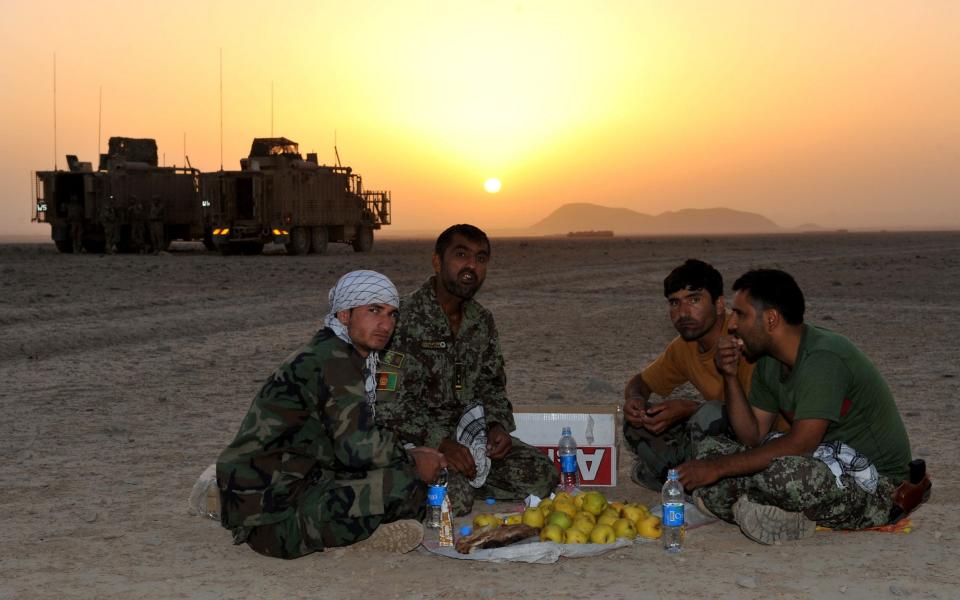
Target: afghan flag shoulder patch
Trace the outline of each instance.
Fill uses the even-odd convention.
[[[397,373],[393,372],[379,372],[377,375],[377,391],[396,391],[399,377]]]

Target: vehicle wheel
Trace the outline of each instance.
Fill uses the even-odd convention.
[[[69,239],[67,240],[55,240],[55,244],[59,252],[64,253],[73,253],[73,248],[72,243]]]
[[[101,254],[105,252],[105,241],[88,239],[87,240],[83,240],[82,245],[84,249],[87,253],[94,253]]]
[[[311,236],[311,251],[318,254],[322,254],[326,252],[328,241],[328,233],[325,226],[318,226],[313,228]]]
[[[310,238],[307,230],[302,227],[296,227],[291,232],[290,242],[285,245],[288,254],[297,255],[304,255],[308,253],[310,248]]]
[[[358,227],[356,236],[352,243],[353,247],[356,252],[370,252],[372,249],[374,240],[373,231],[370,227],[364,226]]]

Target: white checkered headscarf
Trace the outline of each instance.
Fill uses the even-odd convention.
[[[399,308],[399,293],[389,278],[377,272],[369,270],[358,270],[346,274],[330,289],[329,296],[330,309],[324,320],[324,325],[329,328],[346,343],[353,345],[346,326],[337,318],[337,312],[371,304],[383,304]],[[366,359],[365,388],[368,406],[373,414],[376,398],[376,378],[378,358],[378,352],[370,352]]]

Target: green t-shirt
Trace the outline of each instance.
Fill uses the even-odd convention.
[[[790,422],[803,419],[824,419],[830,422],[824,435],[823,442],[841,441],[868,457],[880,473],[898,481],[906,478],[911,454],[908,436],[888,385],[871,361],[848,339],[827,329],[805,325],[793,371],[785,378],[781,378],[781,363],[770,356],[760,358],[754,372],[749,399],[750,404],[768,412],[781,413]]]

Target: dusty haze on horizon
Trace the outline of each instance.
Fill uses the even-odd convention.
[[[383,234],[437,230],[452,222],[470,221],[491,230],[529,227],[564,203],[587,202],[654,215],[676,209],[723,207],[760,214],[787,228],[810,222],[827,228],[954,229],[960,227],[960,38],[960,3],[946,1],[767,3],[753,0],[729,3],[675,2],[669,4],[502,2],[466,7],[437,2],[389,3],[284,2],[265,12],[263,4],[171,1],[158,8],[101,0],[68,9],[57,1],[6,2],[0,28],[0,84],[6,97],[0,117],[0,235],[49,236],[49,226],[31,224],[31,171],[65,167],[65,153],[93,163],[110,136],[155,137],[164,163],[183,165],[185,152],[202,171],[220,168],[219,55],[223,55],[223,168],[237,169],[254,136],[282,135],[319,154],[321,162],[334,163],[334,133],[343,163],[354,167],[369,188],[393,191],[395,224]],[[491,176],[503,180],[502,192],[486,194],[481,184]],[[56,159],[54,151],[54,52],[56,56]],[[98,147],[98,110],[101,87],[103,114]]]

